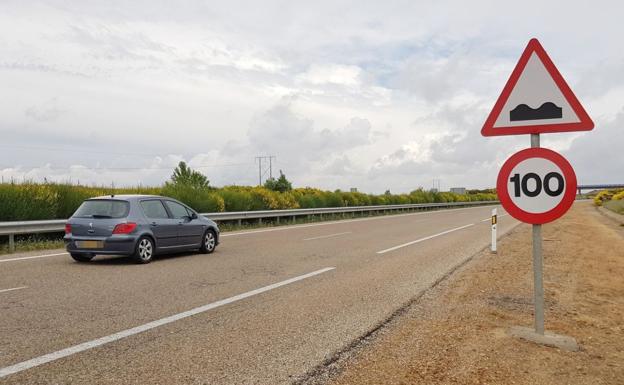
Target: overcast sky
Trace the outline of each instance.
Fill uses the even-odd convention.
[[[365,192],[407,192],[420,186],[430,189],[434,179],[440,179],[442,189],[457,186],[472,188],[494,187],[499,167],[513,152],[529,145],[529,136],[483,138],[479,131],[529,39],[537,36],[596,124],[592,132],[543,135],[542,145],[562,152],[576,169],[579,183],[624,182],[624,48],[623,2],[518,2],[515,8],[510,2],[384,1],[44,1],[0,1],[0,172],[5,181],[10,178],[122,185],[161,185],[181,159],[207,175],[213,185],[258,184],[258,166],[253,157],[274,154],[273,173],[281,168],[294,185],[331,189],[356,187]]]

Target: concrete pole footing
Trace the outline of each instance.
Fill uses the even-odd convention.
[[[569,336],[559,335],[549,332],[545,332],[543,335],[536,332],[534,329],[526,327],[514,326],[509,329],[509,334],[514,337],[526,340],[534,343],[557,348],[563,350],[575,352],[579,350],[579,346],[574,338]]]

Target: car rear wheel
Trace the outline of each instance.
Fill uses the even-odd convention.
[[[137,263],[145,264],[151,262],[154,252],[154,244],[152,240],[148,237],[141,237],[137,243],[136,249],[135,253],[133,257]]]
[[[89,262],[93,259],[94,255],[95,254],[87,253],[70,253],[71,256],[75,261],[80,262]]]
[[[215,250],[216,246],[216,234],[213,230],[209,229],[204,235],[202,243],[200,250],[203,253],[211,253]]]

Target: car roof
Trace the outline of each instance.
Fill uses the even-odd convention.
[[[171,199],[173,198],[169,198],[155,195],[137,194],[124,194],[118,195],[114,194],[116,195],[108,195],[89,198],[89,200],[103,199],[126,200],[135,200],[147,198]]]

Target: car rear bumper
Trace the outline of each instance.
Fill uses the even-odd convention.
[[[108,237],[71,236],[71,234],[65,236],[64,239],[66,250],[71,253],[88,253],[110,255],[132,255],[135,251],[138,237],[130,235],[115,235]],[[82,241],[97,241],[102,242],[102,247],[92,248],[79,247],[78,243]]]

